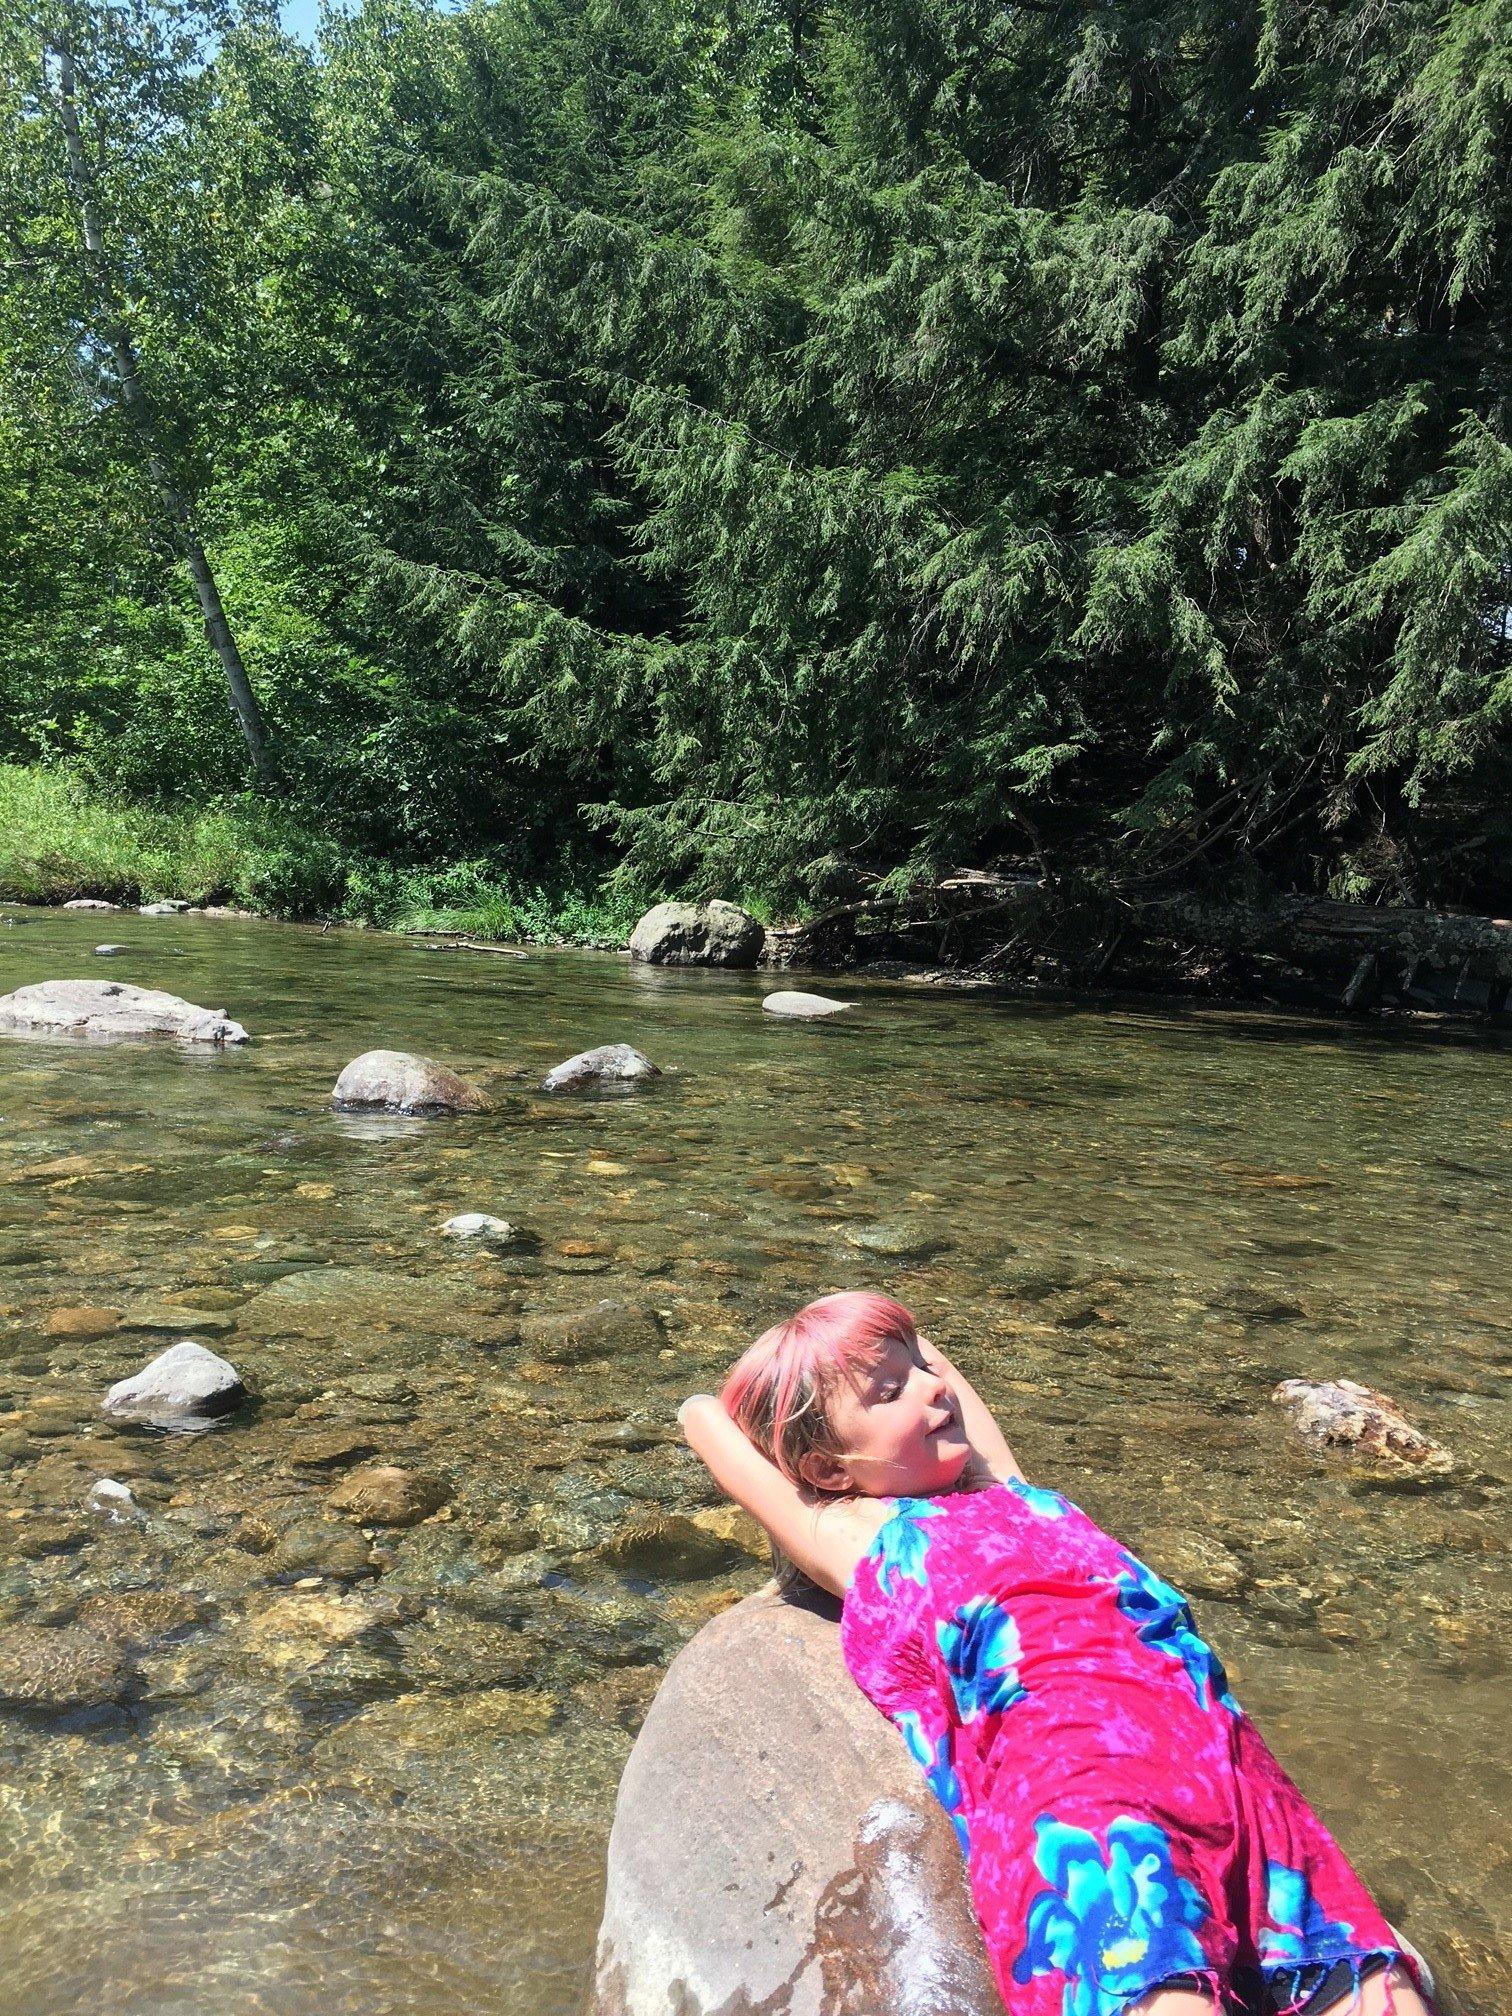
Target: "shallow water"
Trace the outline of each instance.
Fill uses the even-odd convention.
[[[1195,1008],[1050,1008],[861,982],[851,1020],[783,1025],[759,1013],[760,977],[651,972],[608,957],[539,951],[520,961],[385,938],[261,924],[20,912],[0,934],[0,989],[78,973],[165,987],[240,1018],[258,1039],[238,1052],[0,1039],[0,1628],[42,1624],[61,1662],[96,1644],[124,1645],[130,1678],[103,1707],[0,1713],[0,1971],[11,2016],[106,2008],[115,2016],[570,2016],[587,1980],[616,1776],[665,1663],[702,1619],[765,1576],[748,1553],[615,1547],[647,1509],[699,1513],[714,1497],[669,1428],[678,1398],[708,1384],[754,1331],[815,1292],[870,1283],[900,1294],[999,1407],[1025,1470],[1066,1490],[1192,1593],[1247,1708],[1468,2016],[1512,2007],[1506,1952],[1508,1343],[1512,1332],[1512,1057],[1487,1040],[1367,1031]],[[1309,1455],[1267,1396],[1277,1378],[1337,1374],[1384,1387],[1459,1459],[1445,1485],[1390,1488]],[[246,1374],[258,1403],[214,1433],[165,1439],[104,1426],[101,1391],[171,1341],[184,1322]],[[379,1043],[434,1054],[488,1087],[489,1114],[423,1123],[336,1116],[327,1095],[343,1062]],[[439,1517],[366,1539],[326,1498],[364,1453],[441,1476],[455,1493]],[[632,1040],[667,1070],[650,1092],[593,1100],[538,1096],[544,1069],[592,1042]],[[610,1297],[630,1307],[613,1354],[564,1366],[519,1340],[518,1319]],[[441,1222],[467,1209],[499,1213],[528,1236],[502,1254],[440,1238]],[[100,1475],[129,1480],[146,1520],[112,1525],[80,1507]],[[134,949],[107,963],[89,949],[107,937]]]

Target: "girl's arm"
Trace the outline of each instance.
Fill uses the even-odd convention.
[[[921,1336],[917,1340],[926,1366],[946,1377],[960,1405],[963,1428],[976,1458],[987,1475],[998,1481],[1023,1480],[1023,1474],[995,1418],[967,1379],[937,1346]]]
[[[881,1507],[861,1507],[817,1501],[800,1492],[745,1436],[716,1397],[698,1394],[683,1403],[677,1416],[688,1443],[708,1468],[716,1483],[762,1524],[780,1551],[812,1581],[841,1596],[881,1517]]]

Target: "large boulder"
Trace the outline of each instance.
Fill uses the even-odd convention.
[[[410,1053],[375,1048],[358,1056],[344,1067],[332,1091],[332,1104],[341,1109],[380,1108],[404,1113],[425,1114],[452,1111],[471,1113],[486,1110],[487,1102],[481,1091],[438,1062]]]
[[[607,1893],[587,2016],[944,2016],[1001,2016],[954,1832],[897,1734],[860,1693],[843,1667],[834,1616],[787,1601],[770,1589],[729,1609],[697,1634],[668,1671],[623,1774],[609,1846]]]
[[[1317,1382],[1293,1379],[1278,1383],[1271,1397],[1288,1415],[1302,1436],[1319,1448],[1343,1451],[1372,1463],[1386,1475],[1430,1477],[1446,1476],[1455,1467],[1452,1452],[1410,1423],[1390,1397],[1347,1378]]]
[[[137,1373],[112,1385],[103,1400],[103,1409],[112,1418],[172,1429],[196,1429],[234,1410],[246,1398],[244,1385],[234,1366],[198,1342],[186,1339],[162,1352]]]
[[[249,1040],[245,1027],[229,1019],[223,1009],[202,1007],[163,991],[101,980],[61,980],[28,985],[0,998],[0,1033],[63,1032],[106,1038],[165,1035],[185,1041],[238,1045]]]
[[[719,966],[752,969],[761,955],[765,934],[761,924],[738,906],[718,899],[698,904],[671,901],[658,904],[641,917],[631,937],[629,947],[632,959],[654,964]]]
[[[598,1084],[630,1083],[659,1076],[661,1071],[642,1053],[629,1044],[617,1043],[599,1046],[575,1055],[552,1069],[543,1080],[540,1089],[549,1092],[575,1090]]]

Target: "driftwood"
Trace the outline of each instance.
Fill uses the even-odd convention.
[[[1512,991],[1512,919],[1289,896],[1262,903],[1220,903],[1185,894],[1139,898],[1064,880],[1052,884],[1035,876],[958,871],[936,882],[899,894],[873,895],[833,907],[796,926],[769,930],[762,964],[773,966],[845,966],[862,950],[960,959],[983,973],[1046,964],[1079,985],[1161,974],[1172,984],[1197,967],[1240,992],[1265,991],[1281,967],[1312,989],[1318,1002],[1365,1014],[1385,1004],[1472,1014],[1501,1014]]]

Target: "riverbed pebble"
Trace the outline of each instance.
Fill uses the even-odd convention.
[[[599,1046],[577,1054],[554,1067],[541,1082],[541,1089],[549,1093],[581,1089],[590,1085],[631,1083],[661,1076],[659,1069],[640,1051],[624,1042]]]
[[[486,1110],[487,1101],[481,1090],[433,1059],[394,1050],[376,1049],[361,1054],[344,1067],[332,1089],[331,1103],[339,1109],[375,1107],[404,1113],[426,1115],[447,1111],[470,1113]]]
[[[457,1214],[447,1220],[440,1228],[443,1235],[454,1238],[465,1239],[477,1238],[499,1243],[507,1242],[515,1236],[515,1228],[505,1220],[492,1214],[474,1211]]]
[[[784,1019],[822,1019],[849,1011],[855,1004],[815,993],[796,990],[780,990],[764,996],[761,1007],[765,1013]]]
[[[247,1396],[240,1374],[230,1362],[193,1340],[184,1340],[163,1351],[139,1372],[112,1385],[101,1404],[111,1418],[173,1429],[196,1429],[235,1410]]]
[[[111,1524],[135,1523],[143,1516],[130,1486],[114,1478],[106,1477],[97,1480],[91,1487],[85,1499],[85,1509],[104,1518]]]

